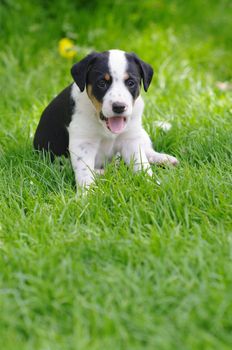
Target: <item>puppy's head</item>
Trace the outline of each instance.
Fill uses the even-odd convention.
[[[119,134],[123,132],[132,115],[134,103],[140,93],[141,81],[143,82],[144,89],[146,92],[152,80],[153,70],[151,66],[140,59],[134,53],[128,53],[118,50],[111,50],[101,53],[97,53],[93,52],[78,63],[73,66],[71,70],[72,75],[81,92],[83,92],[86,86],[87,93],[95,108],[100,122],[107,131],[114,134]]]

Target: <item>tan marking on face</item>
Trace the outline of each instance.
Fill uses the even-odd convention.
[[[126,73],[124,75],[124,80],[125,80],[129,79],[129,75],[130,74]]]
[[[94,95],[93,96],[92,90],[92,86],[89,84],[87,87],[87,93],[95,108],[98,113],[100,113],[102,109],[102,103],[98,101]]]
[[[110,80],[110,76],[107,72],[104,76],[104,79],[108,81]]]

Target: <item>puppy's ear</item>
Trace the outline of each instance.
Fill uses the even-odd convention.
[[[137,65],[139,66],[140,70],[141,77],[143,81],[144,90],[147,91],[152,79],[153,75],[153,68],[147,63],[141,60],[136,54],[132,53],[131,55],[132,55]]]
[[[87,74],[91,66],[96,58],[98,54],[99,53],[93,52],[87,56],[79,62],[73,65],[73,66],[71,69],[71,74],[75,82],[78,86],[79,87],[81,92],[83,92],[85,88],[87,76]]]

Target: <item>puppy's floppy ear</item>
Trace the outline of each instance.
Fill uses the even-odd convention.
[[[71,74],[75,82],[78,86],[79,87],[81,92],[83,92],[85,88],[87,76],[87,74],[91,65],[94,61],[98,54],[99,53],[93,52],[92,52],[79,62],[73,65],[73,66],[71,69]]]
[[[136,54],[132,53],[131,55],[132,55],[136,63],[139,67],[140,68],[140,72],[143,82],[144,90],[147,91],[152,79],[153,75],[153,68],[147,63],[141,60]]]

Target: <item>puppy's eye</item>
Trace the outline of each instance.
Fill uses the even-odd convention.
[[[97,86],[102,89],[106,88],[107,86],[107,81],[103,79],[102,79],[97,82]]]
[[[135,84],[134,80],[130,79],[128,79],[127,81],[126,79],[126,84],[129,88],[133,88],[135,85]]]

